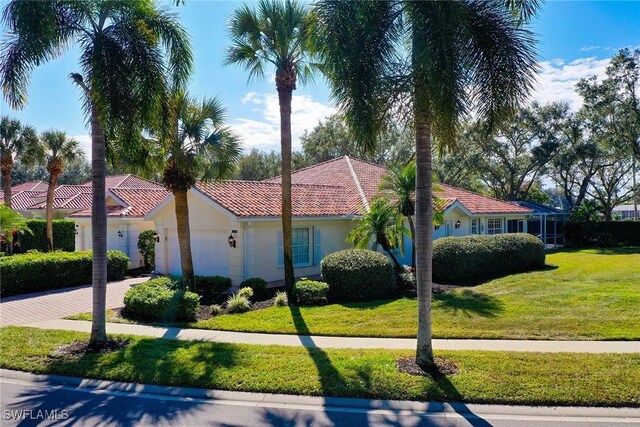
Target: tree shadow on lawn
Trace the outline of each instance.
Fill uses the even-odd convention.
[[[475,292],[469,289],[464,289],[456,292],[449,292],[441,294],[433,295],[434,306],[442,309],[455,315],[463,315],[467,317],[472,317],[472,315],[476,315],[484,317],[495,317],[504,311],[504,303],[495,297]]]

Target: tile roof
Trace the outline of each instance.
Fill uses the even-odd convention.
[[[14,194],[12,191],[11,201],[12,209],[17,210],[26,210],[30,207],[33,202],[33,197],[41,192],[37,191],[22,191]],[[0,203],[4,201],[4,197],[0,195]]]
[[[109,189],[117,188],[144,189],[163,189],[164,187],[160,184],[137,176],[132,174],[125,175],[106,176],[106,188]],[[81,185],[86,186],[91,186],[91,180]]]
[[[29,181],[23,183],[12,186],[12,193],[17,193],[23,191],[46,191],[48,187],[48,182],[44,181]]]
[[[122,204],[107,206],[107,212],[108,216],[116,217],[144,217],[170,194],[167,190],[162,188],[113,188],[108,191],[117,198],[124,203]],[[91,217],[91,203],[88,208],[82,210],[69,215],[72,217]]]
[[[230,180],[195,184],[197,189],[211,199],[238,217],[273,217],[281,215],[281,186],[279,182],[234,181]],[[316,185],[294,184],[292,188],[292,210],[294,216],[343,216],[357,213],[357,207],[350,203],[344,187],[340,186]]]
[[[489,197],[480,195],[473,192],[444,184],[438,183],[442,191],[434,194],[447,199],[454,199],[459,202],[473,214],[515,214],[520,213],[524,214],[533,212],[530,208],[523,207]]]

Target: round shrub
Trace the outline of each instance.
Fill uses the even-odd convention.
[[[441,238],[435,241],[433,247],[433,280],[438,283],[445,284],[464,284],[478,280],[503,276],[544,267],[545,263],[545,257],[544,244],[537,238],[528,234],[519,233],[517,234],[508,234]]]
[[[125,295],[124,300],[125,307],[124,312],[127,317],[147,321],[171,321],[175,320],[184,321],[189,321],[195,319],[200,300],[200,296],[194,293],[178,289],[174,281],[168,278],[158,278],[147,281],[128,290]]]
[[[329,285],[324,282],[315,281],[303,278],[294,284],[292,294],[293,299],[300,305],[312,305],[327,304],[327,296],[329,289]]]
[[[247,297],[239,293],[236,294],[229,297],[226,303],[226,307],[229,313],[243,313],[249,311],[251,307],[251,304]]]
[[[251,288],[253,291],[253,301],[263,301],[269,298],[267,283],[264,279],[257,277],[245,279],[240,285],[239,288]]]
[[[357,301],[370,300],[387,296],[396,289],[396,283],[392,263],[386,256],[370,250],[360,249],[350,249],[332,253],[322,260],[321,265],[323,279],[329,284],[328,298],[332,301]]]
[[[231,278],[222,276],[194,276],[195,286],[195,292],[201,296],[205,301],[212,302],[219,301],[222,296],[230,290],[232,286],[232,282]]]

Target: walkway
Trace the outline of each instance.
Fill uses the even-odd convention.
[[[311,348],[354,348],[369,349],[373,348],[394,349],[416,349],[416,339],[308,336],[250,333],[168,327],[159,327],[130,324],[107,323],[107,332],[113,334],[123,334],[144,336],[178,340],[191,340],[240,344],[250,344],[296,346]],[[433,345],[435,350],[476,350],[499,351],[595,353],[640,353],[640,341],[546,341],[524,340],[484,340],[462,339],[433,339]],[[52,320],[32,323],[27,326],[39,328],[90,332],[91,323],[87,321],[63,320]]]
[[[67,288],[2,298],[0,302],[0,326],[15,325],[22,325],[30,323],[62,318],[70,315],[92,311],[92,288],[90,284],[79,287]],[[115,308],[123,306],[124,293],[133,286],[150,279],[147,277],[127,279],[122,281],[107,283],[107,308]]]

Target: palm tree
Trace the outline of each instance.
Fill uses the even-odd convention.
[[[167,189],[173,193],[175,201],[175,210],[182,271],[182,284],[185,289],[194,289],[194,270],[192,257],[189,221],[188,190],[193,187],[198,180],[208,181],[229,178],[234,172],[242,152],[236,138],[224,125],[224,111],[219,101],[215,98],[203,99],[200,103],[183,92],[177,92],[172,98],[171,107],[164,119],[166,132],[159,137],[162,159],[165,163],[162,179]]]
[[[393,205],[384,197],[377,197],[372,202],[369,209],[359,222],[358,226],[348,234],[347,241],[354,243],[356,248],[366,248],[371,242],[371,249],[376,250],[379,244],[393,261],[396,273],[401,271],[401,267],[392,249],[400,247],[402,242],[402,237],[408,232],[402,224],[402,217]]]
[[[294,1],[261,0],[255,9],[246,5],[236,10],[230,19],[229,28],[232,41],[227,51],[226,64],[239,64],[249,71],[249,79],[263,77],[266,67],[271,66],[275,67],[275,81],[280,107],[280,116],[282,199],[283,254],[285,274],[285,284],[287,291],[291,291],[295,279],[292,255],[292,216],[291,193],[291,111],[292,95],[298,80],[303,84],[312,78],[312,70],[310,61],[313,55],[308,29],[309,15],[307,7]]]
[[[11,0],[4,9],[3,20],[9,33],[2,50],[0,66],[2,88],[5,98],[13,108],[22,108],[26,102],[26,92],[31,72],[35,67],[57,57],[71,45],[77,45],[80,51],[79,62],[81,73],[72,73],[70,77],[83,93],[85,110],[91,127],[92,151],[92,182],[93,318],[90,345],[100,348],[106,342],[105,313],[107,268],[106,247],[105,153],[116,134],[125,135],[122,140],[136,141],[142,127],[148,123],[168,93],[167,80],[178,87],[185,83],[191,70],[192,56],[187,34],[172,14],[158,8],[152,0],[109,1],[105,0],[65,1],[61,0],[35,1]]]
[[[13,234],[26,232],[33,234],[33,231],[28,227],[26,218],[25,218],[19,213],[13,210],[4,203],[0,203],[0,236],[5,240],[8,250],[12,247],[13,239]]]
[[[37,143],[37,134],[34,128],[26,125],[22,125],[20,121],[16,119],[12,119],[8,116],[3,116],[0,120],[0,164],[4,197],[4,203],[7,207],[11,208],[11,172],[13,168],[14,157],[19,156],[26,150]]]
[[[434,366],[431,336],[432,242],[433,234],[432,175],[432,144],[434,137],[442,149],[454,147],[461,117],[473,108],[478,117],[484,120],[488,129],[511,115],[516,107],[527,95],[532,85],[535,67],[534,38],[524,26],[537,10],[538,0],[504,0],[440,2],[394,0],[380,2],[376,1],[320,0],[315,7],[316,24],[313,33],[322,56],[322,69],[332,83],[332,93],[343,111],[352,132],[359,141],[372,149],[390,114],[398,111],[405,112],[415,133],[416,155],[416,198],[415,215],[416,277],[419,305],[416,363],[427,370]]]
[[[59,178],[65,167],[85,160],[85,154],[77,141],[67,137],[66,133],[54,130],[42,132],[37,156],[46,164],[46,168],[49,173],[49,178],[46,203],[46,210],[47,228],[46,233],[50,251],[54,251],[53,230],[53,214],[54,192]]]

